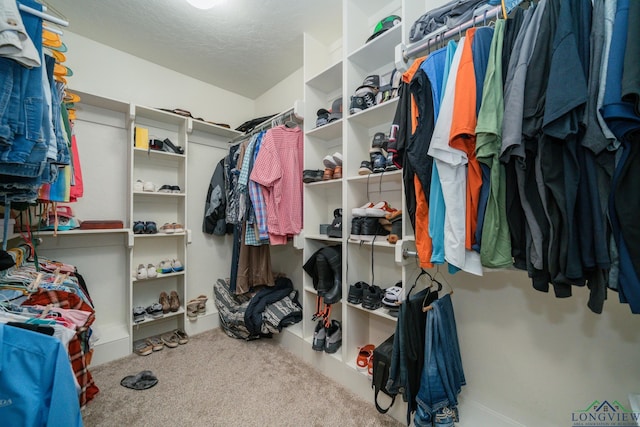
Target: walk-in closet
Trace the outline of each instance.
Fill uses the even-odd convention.
[[[640,254],[638,250],[640,107],[640,2],[629,0],[335,0],[312,2],[288,0],[172,0],[144,1],[0,0],[0,233],[0,418],[10,426],[213,425],[332,425],[504,427],[640,426]]]

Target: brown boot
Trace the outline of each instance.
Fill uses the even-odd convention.
[[[164,292],[164,291],[160,293],[159,301],[158,301],[162,306],[162,310],[164,314],[168,313],[170,310],[170,305],[169,298],[166,292]]]
[[[180,300],[178,295],[176,291],[171,291],[170,294],[169,302],[170,306],[170,311],[172,312],[176,312],[179,310],[180,306]]]

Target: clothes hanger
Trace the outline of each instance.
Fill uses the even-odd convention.
[[[447,295],[453,295],[453,290],[449,283],[445,280],[443,275],[439,270],[439,264],[436,268],[436,272],[432,278],[433,282],[437,283],[438,287],[437,291],[433,293],[435,293],[437,297],[428,302],[428,296],[432,294],[431,292],[427,295],[423,301],[422,309],[423,313],[433,309],[432,302],[439,298],[439,292],[441,292],[443,288],[442,283],[435,278],[439,273],[445,283],[446,283],[450,290]]]
[[[429,277],[431,281],[433,279],[431,275],[425,270],[422,267],[420,272],[415,279],[413,284],[409,290],[406,297],[406,300],[408,300],[410,295],[413,290],[417,285],[418,281],[421,277],[425,275]]]

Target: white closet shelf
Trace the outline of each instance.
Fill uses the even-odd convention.
[[[181,272],[163,273],[158,273],[156,277],[150,278],[140,279],[132,278],[132,282],[147,282],[165,278],[173,277],[178,276],[182,276],[186,273],[183,271],[179,271]]]
[[[383,306],[375,310],[370,310],[365,308],[360,305],[353,304],[347,302],[347,306],[355,308],[371,315],[380,317],[397,323],[397,318],[387,313],[388,309]]]
[[[157,158],[170,158],[183,159],[187,157],[183,154],[179,154],[171,153],[163,151],[155,150],[150,150],[142,148],[133,148],[134,152],[137,157],[143,155],[148,156],[152,158],[156,157]]]
[[[165,238],[178,237],[182,237],[186,235],[186,232],[176,233],[166,234],[168,233],[157,232],[159,233],[151,234],[133,234],[134,238]]]
[[[198,131],[209,134],[220,136],[225,138],[232,139],[242,134],[241,132],[232,129],[195,119],[189,118],[189,122],[188,127],[191,131],[189,132]]]
[[[188,118],[184,116],[173,113],[160,110],[152,108],[136,105],[135,110],[136,120],[140,117],[161,122],[167,124],[176,125],[180,125],[185,124]]]
[[[314,235],[306,235],[304,236],[306,239],[320,241],[330,242],[341,243],[343,239],[339,238],[329,237],[329,236],[321,234],[318,234]]]
[[[296,336],[296,337],[303,338],[302,322],[299,322],[292,325],[290,325],[284,328],[284,331],[286,331]]]
[[[337,120],[322,126],[320,126],[306,132],[306,136],[311,137],[317,138],[324,141],[331,141],[341,137],[342,135],[342,125],[343,119]]]
[[[130,109],[130,103],[108,98],[103,97],[72,89],[70,91],[78,95],[81,99],[78,105],[90,105],[96,107],[104,108],[104,109],[122,113],[129,113]]]
[[[368,375],[368,370],[366,367],[364,370],[358,367],[355,361],[356,360],[351,360],[347,362],[347,366],[353,369],[362,375],[370,380],[373,378]]]
[[[100,229],[82,230],[78,229],[68,230],[57,230],[57,236],[63,237],[66,236],[91,235],[100,234],[108,234],[129,233],[131,229],[127,228],[121,228],[117,229]],[[54,231],[45,230],[47,231],[32,231],[32,235],[35,237],[44,236],[54,236]],[[17,238],[22,237],[20,234],[14,234],[11,238]]]
[[[389,172],[376,173],[365,175],[352,176],[346,178],[349,183],[364,184],[366,185],[368,180],[369,185],[376,185],[380,182],[386,183],[387,182],[393,182],[402,183],[402,170],[397,170]]]
[[[328,67],[307,81],[306,85],[310,87],[321,91],[327,93],[334,91],[338,91],[341,87],[342,75],[342,62],[341,60],[336,63]]]
[[[158,197],[163,198],[183,198],[187,195],[184,193],[171,193],[155,192],[135,191],[133,192],[134,196],[142,198],[149,197],[154,198]]]
[[[370,42],[365,44],[348,55],[347,59],[367,72],[373,72],[388,64],[390,68],[388,71],[392,71],[395,58],[395,47],[402,42],[402,31],[403,25],[400,24],[387,31]]]
[[[348,242],[348,243],[354,245],[370,246],[372,245],[377,247],[388,248],[395,248],[396,246],[395,244],[391,244],[386,241],[386,236],[377,236],[375,242],[350,239],[349,237]],[[379,239],[384,239],[382,240],[377,240]]]
[[[342,182],[342,178],[338,179],[334,179],[315,182],[309,183],[305,183],[304,185],[309,188],[318,187],[336,186],[340,187],[340,185]]]
[[[347,117],[350,122],[359,124],[364,127],[369,128],[392,122],[398,104],[399,96],[392,99]]]

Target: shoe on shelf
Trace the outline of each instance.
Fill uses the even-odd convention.
[[[133,343],[134,351],[135,353],[141,356],[146,356],[152,353],[153,351],[153,345],[151,345],[146,341],[148,340],[139,340]]]
[[[147,278],[153,278],[157,277],[157,275],[156,266],[152,264],[148,264],[147,267]]]
[[[376,347],[372,344],[368,344],[359,348],[358,354],[356,360],[356,365],[359,370],[363,371],[367,370],[370,360],[373,356],[373,352]]]
[[[394,163],[393,158],[393,154],[392,152],[388,152],[386,158],[386,162],[385,171],[388,172],[394,171],[399,169],[397,165]]]
[[[175,230],[174,225],[169,223],[165,223],[163,226],[161,226],[159,231],[162,233],[167,234],[174,234]]]
[[[395,308],[402,302],[402,282],[395,283],[397,284],[386,289],[382,301],[383,304],[388,307]]]
[[[360,236],[362,232],[362,226],[364,217],[353,217],[352,219],[351,226],[351,230],[350,237],[348,237],[352,240],[360,240]]]
[[[164,314],[169,313],[170,309],[169,297],[167,293],[163,290],[160,294],[158,303],[162,305],[162,311]]]
[[[134,221],[133,228],[133,233],[136,234],[144,234],[145,232],[145,223],[142,221]]]
[[[373,173],[380,173],[385,171],[386,165],[386,157],[387,153],[381,148],[371,148],[370,151],[370,159],[372,167]]]
[[[145,234],[155,234],[158,232],[156,223],[152,221],[148,221],[144,223],[144,226]]]
[[[177,336],[178,340],[178,343],[181,345],[188,343],[189,339],[188,335],[184,330],[180,329],[176,329],[172,332]]]
[[[181,146],[177,146],[172,143],[172,141],[167,138],[163,140],[163,150],[170,153],[179,154],[181,155],[184,154],[184,150]]]
[[[373,217],[365,217],[363,222],[361,235],[359,240],[371,242],[378,236],[386,236],[390,233],[380,224],[379,218]]]
[[[156,190],[155,185],[151,182],[145,182],[143,185],[143,191],[146,192],[155,192]]]
[[[170,193],[172,192],[171,187],[170,185],[165,185],[167,184],[163,185],[158,189],[159,194],[160,193]]]
[[[324,172],[325,171],[317,169],[319,170],[304,170],[303,173],[303,182],[306,183],[318,182],[323,180],[323,176]]]
[[[326,169],[333,169],[338,165],[332,155],[328,155],[323,158],[323,163]]]
[[[353,208],[352,211],[352,215],[355,217],[363,217],[367,216],[366,213],[366,209],[370,208],[374,206],[374,204],[370,202],[369,202],[364,205],[358,208]]]
[[[168,332],[161,335],[161,339],[164,344],[165,345],[170,348],[173,348],[178,347],[179,343],[179,337],[172,331],[173,332]]]
[[[312,349],[315,351],[323,351],[325,347],[326,337],[326,330],[324,326],[324,322],[321,318],[317,323],[314,330],[312,344]]]
[[[179,272],[184,270],[184,267],[179,260],[173,259],[170,263],[171,267],[171,271],[175,272]]]
[[[176,291],[171,291],[169,297],[169,303],[170,311],[172,312],[176,312],[179,310],[180,306],[180,300],[178,295]]]
[[[178,223],[172,223],[174,230],[175,233],[183,233],[184,231],[184,227],[182,224]]]
[[[186,308],[187,312],[187,317],[191,319],[197,318],[199,305],[201,301],[196,299],[194,300],[190,300],[187,304]]]
[[[389,140],[389,138],[382,132],[376,132],[372,140],[372,148],[377,148],[381,149],[385,151],[385,158],[386,156],[386,151],[388,146]]]
[[[387,214],[394,214],[397,210],[393,208],[385,201],[381,201],[370,207],[366,208],[365,212],[365,216],[370,217],[385,218]]]
[[[387,237],[387,241],[391,244],[396,244],[398,240],[402,240],[402,227],[403,223],[402,219],[402,215],[395,217],[391,222],[391,229],[390,233]]]
[[[336,353],[341,346],[342,341],[341,330],[341,323],[336,320],[332,320],[330,326],[326,330],[325,349],[324,349],[326,353]]]
[[[336,166],[334,169],[333,175],[332,179],[340,179],[343,177],[342,172],[342,166]]]
[[[146,308],[146,314],[155,319],[161,318],[163,315],[163,309],[161,304],[159,303],[154,303],[152,304]]]
[[[173,185],[175,186],[171,186],[171,193],[181,193],[181,188],[177,185]]]
[[[369,286],[363,290],[363,297],[362,306],[367,309],[371,310],[375,310],[381,307],[382,303],[383,296],[383,292],[381,288],[376,285],[372,285],[374,286]]]
[[[137,180],[134,184],[134,192],[142,192],[144,188],[144,182],[141,180]]]
[[[144,321],[146,316],[146,311],[144,307],[140,306],[137,306],[133,308],[133,317],[134,323],[138,323]]]
[[[333,179],[334,168],[325,168],[323,175],[322,180],[325,181]]]
[[[152,346],[152,350],[154,351],[158,351],[163,350],[164,346],[163,342],[160,337],[156,336],[151,336],[153,337],[150,337],[145,340],[147,344]]]
[[[331,155],[331,156],[336,166],[342,166],[343,164],[343,157],[341,153],[337,152],[336,152]]]
[[[359,175],[368,175],[374,172],[370,161],[365,160],[361,162],[358,172]]]
[[[171,261],[169,260],[164,260],[159,263],[159,264],[157,268],[157,273],[166,274],[170,273],[173,271],[171,265]]]
[[[369,286],[366,282],[359,281],[349,287],[347,302],[354,304],[361,304],[362,302],[364,288]]]
[[[148,272],[147,267],[144,266],[144,264],[139,264],[137,269],[136,278],[139,280],[143,280],[148,278]]]

